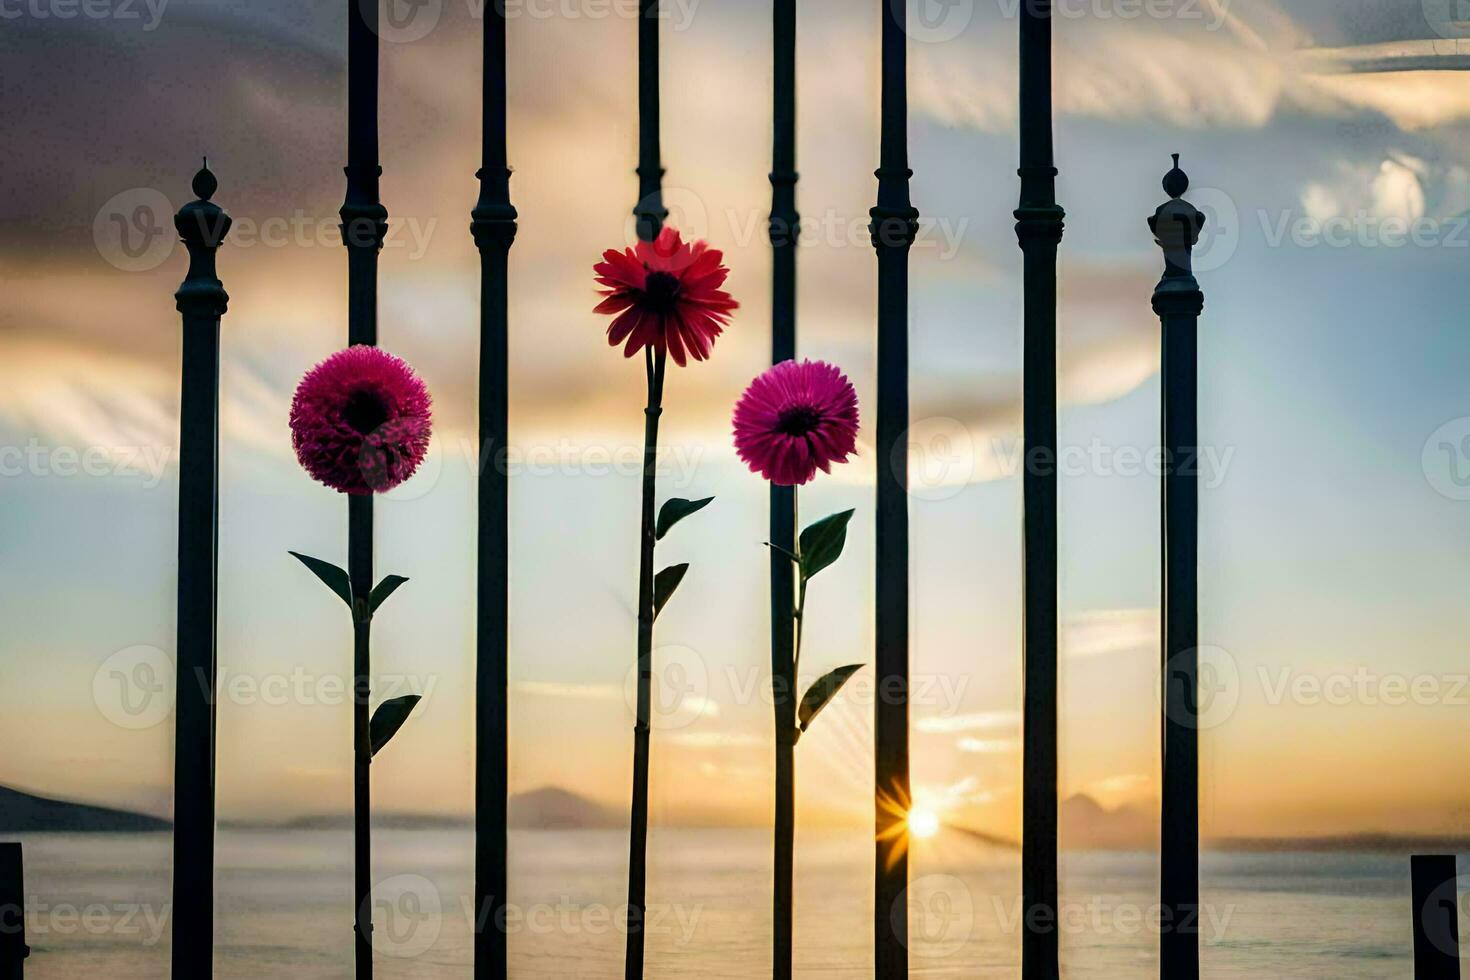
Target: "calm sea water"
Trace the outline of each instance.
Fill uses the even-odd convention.
[[[1411,977],[1408,858],[1349,855],[1208,855],[1205,864],[1204,974],[1211,978],[1329,978],[1339,980]],[[166,978],[170,841],[166,835],[112,836],[39,835],[26,838],[30,980]],[[220,978],[342,980],[351,976],[351,837],[341,832],[225,832],[219,840],[217,974]],[[650,871],[649,977],[749,980],[768,972],[768,840],[760,831],[655,830]],[[621,977],[623,938],[618,925],[626,863],[623,833],[527,831],[512,839],[512,977],[563,980]],[[947,832],[916,846],[911,894],[914,976],[1013,979],[1018,966],[1017,857]],[[378,885],[375,911],[378,976],[385,978],[463,978],[470,974],[472,838],[468,832],[379,831],[375,836]],[[1069,854],[1064,861],[1064,967],[1068,980],[1152,980],[1158,973],[1152,909],[1157,868],[1150,855]],[[798,842],[798,976],[813,978],[870,977],[870,849],[861,832],[804,834]]]

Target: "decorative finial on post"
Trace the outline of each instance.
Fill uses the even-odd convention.
[[[1171,198],[1178,199],[1188,190],[1189,184],[1188,176],[1179,167],[1180,153],[1172,153],[1173,167],[1164,177],[1162,185]]]
[[[192,190],[198,199],[208,202],[219,187],[217,179],[209,169],[207,156],[204,156],[202,164],[202,168],[195,176],[192,183]]]
[[[218,189],[218,180],[208,168],[206,156],[203,166],[193,178],[192,189],[197,199],[185,205],[174,217],[175,227],[190,256],[190,267],[175,297],[178,310],[186,316],[221,317],[226,312],[228,296],[216,275],[216,253],[232,227],[232,218],[211,199]]]
[[[1189,177],[1179,166],[1180,154],[1172,154],[1174,166],[1163,178],[1162,186],[1171,199],[1159,207],[1148,222],[1157,243],[1164,251],[1166,265],[1163,279],[1159,286],[1159,290],[1188,291],[1198,289],[1192,274],[1192,251],[1206,222],[1206,216],[1181,197],[1189,189]]]

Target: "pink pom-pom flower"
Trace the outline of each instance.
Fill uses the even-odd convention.
[[[723,254],[703,241],[686,244],[676,230],[665,227],[654,242],[641,242],[622,251],[608,249],[594,269],[604,299],[593,312],[617,316],[607,331],[610,346],[624,345],[625,356],[630,357],[647,347],[667,352],[680,367],[686,365],[686,355],[700,361],[708,359],[715,341],[739,304],[721,289],[730,271],[722,264]]]
[[[844,462],[856,452],[856,436],[859,426],[859,408],[855,389],[840,369],[823,361],[787,361],[776,364],[754,379],[737,403],[734,413],[734,443],[740,457],[751,469],[777,485],[792,486],[807,484],[818,470],[830,472],[832,464]]]
[[[374,346],[357,345],[332,355],[305,375],[294,394],[290,418],[294,449],[301,465],[314,479],[340,492],[357,495],[387,492],[411,477],[427,454],[431,433],[431,398],[425,385],[405,361]]]

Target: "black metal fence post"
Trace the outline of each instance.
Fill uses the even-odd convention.
[[[377,345],[377,279],[379,254],[387,234],[387,212],[380,200],[380,177],[378,127],[379,47],[379,0],[348,0],[348,155],[346,196],[340,211],[342,238],[348,252],[348,337],[350,345]],[[373,974],[372,933],[370,738],[370,618],[354,614],[354,920],[356,980],[370,980]],[[374,587],[374,500],[371,494],[348,495],[348,572],[353,596],[368,596]]]
[[[175,217],[175,226],[189,253],[190,265],[175,298],[183,323],[180,417],[175,751],[172,976],[178,980],[212,977],[214,841],[216,814],[215,759],[217,651],[218,447],[220,321],[228,307],[228,296],[216,274],[216,253],[231,228],[231,217],[210,201],[219,184],[205,163],[191,183],[196,200],[184,206]]]
[[[507,139],[507,24],[503,4],[492,2],[484,20],[482,168],[478,173],[481,194],[472,212],[471,230],[481,261],[479,400],[480,445],[478,511],[476,731],[476,854],[474,975],[477,980],[504,980],[508,975],[508,941],[504,911],[508,901],[509,587],[509,480],[503,454],[509,441],[509,399],[508,256],[517,232],[517,211],[510,202]]]
[[[1022,907],[1025,918],[1022,947],[1023,980],[1057,980],[1059,975],[1058,894],[1058,674],[1056,260],[1064,225],[1064,211],[1056,204],[1052,122],[1052,0],[1023,0],[1020,9],[1020,199],[1015,230],[1024,255],[1023,399],[1024,599],[1024,750]]]
[[[22,845],[18,843],[0,843],[0,980],[24,980],[24,967],[30,951],[26,944],[25,923],[25,898]]]
[[[1160,976],[1169,980],[1197,980],[1199,972],[1198,581],[1198,502],[1197,331],[1204,298],[1192,273],[1191,252],[1206,218],[1182,198],[1189,185],[1176,156],[1162,184],[1172,200],[1159,207],[1148,223],[1165,255],[1165,271],[1154,293],[1152,305],[1162,324],[1162,427],[1165,468],[1162,500],[1163,664],[1164,690],[1161,852],[1161,899]]]
[[[640,980],[644,975],[646,935],[646,890],[653,655],[654,587],[653,555],[654,529],[654,493],[657,465],[657,444],[664,376],[664,355],[646,352],[649,400],[645,410],[645,437],[642,487],[638,613],[637,692],[632,797],[630,809],[630,845],[625,980]],[[647,242],[657,241],[668,213],[663,205],[661,148],[659,38],[661,22],[659,0],[640,0],[638,31],[639,180],[641,193],[633,211],[638,238]]]
[[[789,735],[797,730],[797,692],[784,684],[793,672],[795,633],[795,580],[793,564],[781,552],[797,552],[798,501],[796,488],[772,483],[769,489],[769,541],[778,547],[770,550],[770,603],[771,665],[774,703],[776,791],[774,829],[773,980],[791,980],[793,966],[794,934],[795,741]],[[774,69],[772,199],[769,233],[773,254],[772,297],[772,364],[796,358],[797,349],[796,308],[796,268],[800,221],[796,206],[797,169],[796,0],[775,0],[773,14],[773,57]]]
[[[871,211],[870,233],[878,257],[878,322],[877,326],[875,658],[880,695],[875,704],[875,976],[884,980],[905,980],[908,975],[908,856],[907,809],[910,804],[908,705],[909,663],[909,535],[907,506],[909,398],[908,375],[908,256],[917,234],[919,214],[910,201],[907,126],[906,0],[882,0],[882,70],[881,147],[877,204]]]
[[[638,236],[645,241],[653,241],[658,237],[668,213],[663,205],[662,180],[665,173],[661,160],[660,35],[660,0],[640,0],[638,39],[639,130],[640,150],[637,172],[640,179],[640,197],[634,211]]]
[[[1455,856],[1426,856],[1416,855],[1411,858],[1413,908],[1414,980],[1460,980],[1457,862]]]

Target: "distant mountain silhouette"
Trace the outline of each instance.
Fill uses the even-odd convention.
[[[598,829],[620,827],[625,822],[602,805],[571,791],[556,787],[546,787],[512,797],[509,806],[509,826],[524,829]]]
[[[1204,850],[1223,852],[1270,853],[1357,853],[1389,855],[1428,854],[1461,854],[1470,852],[1470,837],[1462,835],[1426,835],[1367,833],[1353,835],[1283,838],[1221,838],[1205,840]]]
[[[319,814],[298,817],[283,821],[241,819],[221,821],[220,828],[228,830],[319,831],[353,830],[355,821],[351,814]],[[469,816],[388,812],[373,814],[371,824],[374,829],[395,830],[427,830],[460,829],[474,825]]]
[[[46,798],[0,786],[0,833],[71,832],[98,833],[120,833],[167,830],[172,826],[169,821],[146,814]]]
[[[556,787],[546,787],[511,797],[508,810],[509,826],[518,829],[547,829],[558,830],[615,828],[625,823],[603,805],[574,792]],[[324,814],[303,816],[283,821],[255,820],[222,821],[221,828],[241,830],[350,830],[353,826],[352,814]],[[424,830],[463,829],[473,826],[473,816],[449,814],[377,813],[371,822],[375,828],[394,830]]]
[[[1086,850],[1151,850],[1158,846],[1157,817],[1140,809],[1126,806],[1111,811],[1086,794],[1076,794],[1061,802],[1059,811],[1062,846],[1067,849]]]
[[[1062,801],[1059,806],[1062,847],[1073,850],[1146,850],[1157,847],[1156,820],[1142,810],[1129,807],[1109,810],[1086,794],[1077,794]],[[1019,842],[1000,835],[958,825],[950,825],[952,829],[984,844],[1007,849],[1019,849]]]

